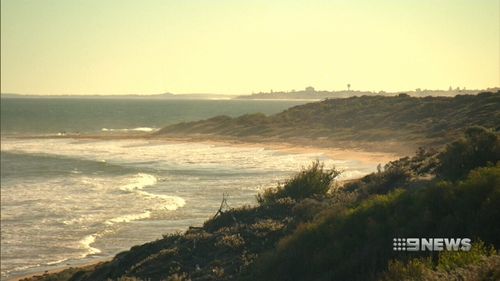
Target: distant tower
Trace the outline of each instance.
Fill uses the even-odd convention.
[[[351,84],[347,84],[348,91],[350,91]]]

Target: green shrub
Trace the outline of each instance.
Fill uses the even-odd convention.
[[[283,184],[278,185],[278,187],[274,189],[267,189],[261,194],[257,194],[257,201],[261,204],[270,204],[275,203],[286,198],[289,198],[293,200],[299,200],[319,196],[324,196],[329,191],[334,179],[342,173],[335,169],[327,170],[324,168],[324,164],[318,161],[314,161],[308,168],[304,169]]]
[[[482,240],[497,247],[500,245],[500,229],[497,223],[500,219],[500,166],[481,168],[471,172],[466,180],[458,183],[429,181],[419,189],[397,189],[384,195],[371,196],[356,206],[343,211],[330,212],[298,227],[293,234],[281,240],[276,249],[266,257],[256,262],[256,276],[263,280],[375,280],[387,267],[388,262],[401,257],[400,253],[394,252],[390,246],[393,237],[469,237],[474,241]],[[452,268],[478,259],[472,253],[467,256],[444,256],[441,268]],[[411,273],[419,268],[420,264],[414,264],[406,270]],[[430,253],[417,253],[413,255],[430,255]],[[398,280],[418,280],[417,278],[403,279]]]
[[[436,171],[438,176],[444,179],[455,180],[462,179],[467,176],[468,172],[475,168],[490,165],[495,165],[500,159],[500,140],[497,134],[489,130],[482,127],[475,126],[468,129],[465,132],[464,138],[456,141],[448,145],[444,151],[437,156],[440,162]]]
[[[428,279],[427,272],[432,265],[432,259],[426,258],[424,259],[412,259],[406,263],[402,261],[398,260],[393,260],[389,261],[388,266],[388,270],[381,275],[380,281],[401,281],[410,280],[419,281],[423,281]]]
[[[344,185],[344,190],[349,192],[358,191],[363,199],[370,195],[381,194],[386,194],[398,188],[403,188],[407,186],[411,178],[411,171],[410,171],[404,167],[389,165],[389,164],[385,166],[385,170],[377,173],[373,173],[366,176],[359,180],[348,183]]]

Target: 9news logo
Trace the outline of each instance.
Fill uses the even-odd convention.
[[[456,251],[470,251],[471,247],[471,239],[467,238],[393,238],[393,250],[396,251]]]

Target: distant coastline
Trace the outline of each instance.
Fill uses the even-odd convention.
[[[421,146],[439,146],[459,136],[462,130],[469,126],[482,126],[494,129],[500,121],[498,116],[500,92],[486,92],[475,95],[458,95],[454,97],[411,97],[407,93],[389,97],[383,96],[366,96],[332,99],[295,106],[275,115],[249,114],[234,118],[227,116],[218,116],[208,119],[191,122],[185,122],[167,126],[154,133],[159,137],[194,137],[200,139],[234,139],[254,142],[269,141],[326,147],[363,148],[373,151],[397,151],[404,154],[410,153]]]
[[[420,146],[439,146],[458,136],[464,127],[476,125],[492,128],[499,122],[497,112],[500,92],[490,92],[476,95],[461,95],[454,97],[434,97],[418,98],[403,94],[394,97],[376,96],[368,96],[332,99],[295,106],[277,114],[269,115],[256,113],[242,115],[238,117],[220,116],[189,122],[180,122],[165,126],[150,127],[113,128],[103,128],[98,132],[77,133],[70,131],[41,135],[37,134],[16,136],[22,138],[66,138],[114,140],[138,138],[195,142],[206,141],[225,142],[241,144],[245,143],[294,146],[333,149],[337,148],[396,153],[403,155],[411,154]],[[460,118],[454,117],[456,112],[461,112]],[[354,109],[356,114],[351,114]]]
[[[153,99],[192,100],[216,100],[220,99],[225,100],[229,99],[246,100],[282,100],[317,101],[326,99],[343,98],[358,96],[396,96],[400,94],[406,94],[414,97],[441,96],[452,97],[458,95],[474,95],[483,92],[495,92],[500,90],[500,87],[494,87],[482,89],[451,88],[447,90],[431,89],[419,89],[404,91],[377,91],[355,90],[317,90],[312,87],[308,87],[303,90],[280,91],[260,92],[246,95],[205,93],[198,93],[176,94],[168,92],[160,94],[149,94],[145,95],[139,94],[128,94],[110,95],[106,94],[76,95],[39,95],[16,93],[1,93],[0,98],[57,98],[80,99]]]
[[[356,96],[373,96],[377,95],[384,96],[396,96],[400,94],[406,94],[414,97],[441,96],[452,97],[458,95],[474,95],[483,92],[494,92],[500,90],[500,87],[481,89],[449,88],[448,90],[444,90],[422,89],[418,88],[414,90],[389,92],[383,91],[377,91],[351,90],[352,89],[335,91],[320,90],[316,90],[312,87],[308,87],[303,90],[280,91],[276,91],[253,93],[250,95],[242,95],[235,98],[240,99],[298,99],[317,100],[337,98],[344,98]]]
[[[53,98],[76,99],[169,99],[173,100],[180,99],[194,100],[205,99],[230,99],[236,97],[235,95],[228,95],[203,93],[187,94],[176,94],[168,93],[148,95],[133,94],[129,95],[32,95],[28,94],[8,93],[1,93],[0,96],[2,98],[46,98],[48,99]]]

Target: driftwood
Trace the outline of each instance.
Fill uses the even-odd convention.
[[[223,197],[219,209],[213,217],[212,219],[214,219],[218,216],[232,209],[228,204],[227,201],[229,194],[225,193],[223,193]],[[234,213],[230,213],[231,217],[235,223],[239,228],[240,224],[233,214]]]
[[[230,196],[226,193],[223,193],[223,196],[220,207],[219,208],[215,215],[213,217],[214,220],[218,215],[220,215],[226,211],[226,210],[230,210],[230,208],[227,202],[227,198]]]

